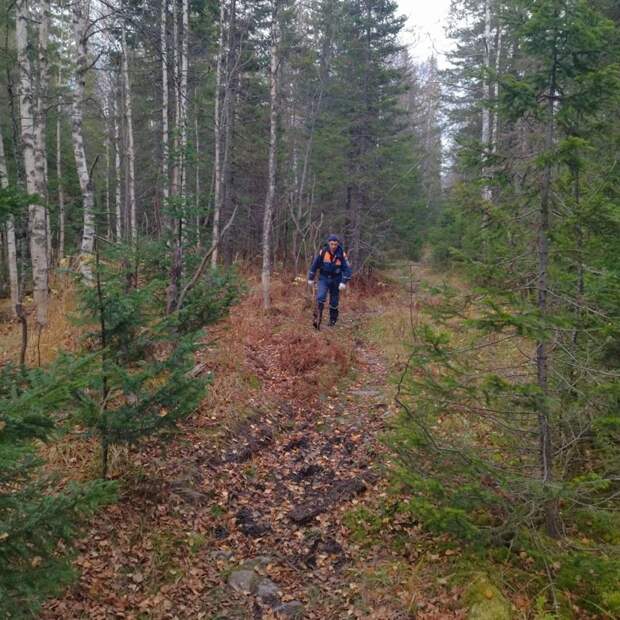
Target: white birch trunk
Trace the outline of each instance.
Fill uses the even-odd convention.
[[[261,278],[263,298],[263,308],[267,311],[270,307],[270,283],[271,261],[271,232],[275,195],[276,173],[278,95],[278,71],[279,61],[278,56],[279,52],[278,43],[278,0],[273,0],[271,35],[272,39],[271,46],[270,79],[270,133],[268,175],[268,188],[265,200],[262,241],[262,267]]]
[[[169,104],[168,81],[168,57],[167,34],[167,0],[161,0],[160,31],[161,59],[162,83],[162,201],[165,209],[169,196],[169,139],[168,110]]]
[[[105,160],[106,164],[105,181],[105,206],[107,229],[107,239],[112,241],[112,228],[111,205],[110,183],[111,165],[111,127],[112,119],[111,119],[109,106],[106,105],[105,115],[106,119],[105,130],[105,139],[104,143],[105,149]]]
[[[132,103],[129,76],[127,50],[125,29],[124,24],[121,29],[122,55],[122,74],[124,90],[124,108],[127,138],[127,204],[131,242],[134,247],[137,243],[137,223],[135,189],[135,156],[133,126]]]
[[[497,32],[497,43],[496,48],[495,69],[494,92],[494,99],[497,105],[499,97],[499,78],[501,67],[502,41],[502,31],[501,26],[498,25]],[[491,139],[491,149],[494,154],[497,152],[498,142],[499,119],[499,115],[496,109],[493,118],[493,127]]]
[[[17,317],[17,306],[20,302],[19,281],[17,258],[17,250],[15,230],[14,218],[11,214],[7,220],[6,228],[10,291],[12,311],[13,315]],[[2,135],[0,131],[0,187],[7,189],[9,184],[8,173]]]
[[[35,164],[38,169],[38,176],[44,189],[40,196],[44,198],[45,212],[46,242],[48,257],[48,269],[53,264],[52,253],[51,223],[49,215],[48,172],[46,149],[47,114],[48,61],[47,56],[49,24],[49,0],[42,0],[40,9],[37,52],[38,58],[37,107]]]
[[[38,128],[33,105],[35,94],[32,81],[32,69],[28,54],[28,23],[30,19],[25,0],[21,0],[16,3],[16,42],[20,81],[20,102],[21,136],[27,193],[39,195],[39,201],[43,198],[46,189],[42,172],[41,156],[45,157],[37,140]],[[30,204],[29,209],[30,248],[34,289],[33,294],[36,310],[36,320],[39,327],[46,326],[49,300],[48,285],[49,272],[48,267],[46,218],[45,208],[40,204]]]
[[[225,51],[224,46],[225,4],[225,0],[220,0],[220,16],[218,46],[218,52],[216,74],[216,84],[214,112],[214,205],[212,235],[212,243],[215,248],[211,256],[211,266],[216,268],[218,259],[218,248],[215,244],[219,236],[220,223],[222,200],[222,120],[222,108],[221,93],[223,81],[222,77]]]
[[[112,111],[114,127],[115,175],[115,239],[119,244],[122,240],[122,199],[121,184],[122,182],[120,149],[121,151],[119,118],[117,102],[113,91],[112,96]]]
[[[175,130],[173,136],[173,152],[171,170],[171,185],[170,192],[172,196],[178,196],[179,192],[180,179],[179,160],[179,141],[180,119],[180,97],[179,93],[180,89],[179,70],[179,39],[178,34],[179,26],[177,0],[172,0],[173,51],[173,86],[175,109]]]
[[[187,159],[186,154],[187,148],[188,126],[188,57],[189,35],[189,0],[182,0],[181,40],[180,61],[180,86],[179,91],[180,131],[180,193],[182,198],[185,199],[187,190]]]
[[[491,124],[490,123],[490,111],[489,107],[491,90],[490,79],[490,69],[491,65],[490,56],[491,34],[491,15],[490,0],[485,0],[484,43],[483,57],[482,104],[482,117],[481,140],[484,158],[488,157],[489,152]],[[491,190],[488,184],[486,166],[483,166],[482,173],[485,179],[485,182],[482,189],[482,198],[487,201],[491,201]]]
[[[73,5],[73,32],[75,48],[75,64],[76,70],[74,92],[72,107],[72,138],[74,155],[83,203],[83,228],[80,252],[79,271],[87,284],[92,284],[93,279],[92,266],[92,258],[94,249],[95,231],[94,194],[86,158],[83,135],[83,105],[87,67],[87,30],[88,22],[87,5],[82,4],[82,0],[76,0]]]

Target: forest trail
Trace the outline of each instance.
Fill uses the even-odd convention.
[[[253,291],[225,319],[209,331],[199,355],[198,372],[214,374],[205,404],[165,443],[153,441],[130,458],[119,454],[115,469],[125,475],[120,502],[100,512],[78,547],[77,567],[82,575],[63,597],[46,603],[43,618],[395,618],[410,617],[401,598],[373,601],[368,608],[356,566],[360,552],[344,522],[350,509],[383,493],[381,436],[393,406],[388,364],[381,350],[366,337],[369,323],[383,312],[407,310],[407,292],[401,284],[376,282],[364,290],[348,290],[342,305],[342,320],[335,329],[312,330],[310,298],[302,283],[277,282],[274,287],[274,309],[264,317]]]

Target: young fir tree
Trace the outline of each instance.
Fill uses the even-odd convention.
[[[136,278],[144,264],[132,248],[116,245],[103,252],[97,248],[93,285],[82,288],[82,315],[94,327],[87,339],[89,348],[99,351],[100,367],[89,376],[87,388],[79,391],[75,411],[76,416],[97,435],[101,443],[101,470],[103,479],[107,476],[109,447],[115,444],[136,444],[141,438],[170,427],[194,410],[204,392],[204,382],[190,375],[194,362],[195,334],[181,335],[174,325],[178,316],[162,318],[162,281],[155,278],[139,287]]]
[[[67,555],[67,547],[80,519],[102,504],[113,499],[114,485],[102,481],[80,484],[58,485],[54,478],[44,474],[35,441],[45,441],[54,435],[56,414],[65,412],[72,402],[76,391],[82,388],[95,359],[91,356],[78,361],[60,358],[50,371],[23,371],[5,365],[0,372],[0,618],[31,618],[36,611],[42,599],[60,589],[73,575]]]

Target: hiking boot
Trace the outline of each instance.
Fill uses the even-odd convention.
[[[334,308],[330,307],[330,311],[329,326],[333,327],[334,326],[335,326],[337,321],[339,312],[337,308]]]

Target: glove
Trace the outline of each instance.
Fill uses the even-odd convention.
[[[339,290],[341,290],[341,291],[346,289],[346,284],[341,282],[339,285]]]
[[[308,280],[307,282],[308,286],[312,286],[314,285],[314,281],[312,280]]]

